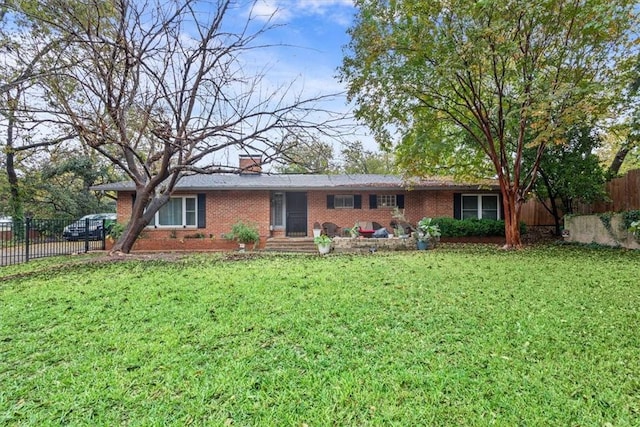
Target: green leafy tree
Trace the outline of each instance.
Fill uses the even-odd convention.
[[[548,147],[542,157],[538,170],[539,178],[534,185],[534,191],[538,199],[553,216],[555,221],[555,235],[561,235],[561,221],[564,214],[573,214],[575,202],[591,203],[606,198],[605,186],[605,172],[598,156],[594,153],[600,145],[600,137],[589,127],[577,127],[569,130],[565,144],[552,145]],[[535,150],[530,150],[526,153],[528,157],[535,155]]]
[[[115,208],[115,200],[108,194],[97,193],[89,189],[93,185],[121,180],[122,176],[115,174],[112,167],[104,162],[100,163],[96,156],[67,151],[44,153],[42,162],[23,162],[20,167],[20,186],[22,205],[24,212],[38,218],[75,219],[89,213],[106,212],[113,212]],[[5,175],[0,180],[0,213],[10,215],[10,202],[9,186]]]
[[[628,112],[625,116],[624,120],[615,124],[612,130],[616,133],[623,134],[619,144],[615,144],[616,151],[610,162],[607,174],[609,178],[613,178],[619,174],[625,161],[630,155],[634,159],[633,163],[637,166],[640,156],[640,149],[639,145],[640,141],[640,56],[638,56],[637,62],[630,76],[630,80],[623,102],[622,109]]]
[[[36,190],[28,200],[36,206],[40,206],[41,215],[49,217],[58,217],[62,216],[75,218],[92,213],[115,211],[115,201],[102,194],[98,194],[91,190],[91,186],[122,179],[115,174],[112,166],[93,155],[86,154],[74,155],[68,152],[62,152],[53,157],[51,161],[39,169],[39,173],[35,176],[40,182]]]
[[[47,150],[75,137],[73,130],[63,127],[51,111],[46,102],[42,85],[43,80],[63,71],[67,65],[61,58],[62,54],[69,46],[73,38],[70,33],[62,34],[55,30],[57,11],[41,7],[46,3],[30,0],[6,0],[0,4],[0,51],[4,59],[0,64],[0,145],[2,149],[2,165],[6,175],[7,195],[5,211],[17,221],[24,220],[26,197],[34,193],[21,187],[25,185],[23,177],[29,177],[25,172],[33,167],[33,158],[47,157]],[[17,232],[17,239],[21,237]]]
[[[362,142],[356,141],[351,143],[347,143],[345,147],[341,151],[344,162],[342,168],[343,172],[349,174],[393,174],[395,171],[393,156],[387,152],[376,152],[364,149]]]
[[[314,173],[323,174],[328,174],[335,173],[336,169],[334,163],[334,154],[332,145],[330,143],[314,140],[308,142],[295,139],[294,142],[288,143],[282,151],[280,162],[275,168],[278,173],[297,174],[310,174]]]
[[[402,167],[420,174],[432,174],[444,160],[438,153],[451,156],[461,153],[471,168],[491,166],[492,176],[498,180],[501,189],[505,219],[506,248],[521,247],[519,224],[521,208],[535,181],[542,156],[550,144],[563,143],[567,130],[578,123],[589,123],[604,114],[618,94],[615,79],[629,70],[633,54],[631,30],[637,25],[637,2],[624,0],[614,2],[602,0],[569,2],[565,0],[504,1],[490,0],[477,1],[461,0],[440,1],[400,0],[390,2],[381,0],[355,0],[358,11],[354,26],[350,29],[351,41],[340,74],[348,86],[348,93],[357,106],[356,115],[370,127],[381,144],[399,143],[398,160]],[[525,163],[525,147],[535,147],[532,163]],[[429,152],[433,146],[435,153],[425,158],[413,154]]]

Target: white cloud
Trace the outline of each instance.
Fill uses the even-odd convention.
[[[289,11],[284,8],[282,8],[277,0],[258,0],[251,9],[251,16],[263,21],[281,22],[288,21],[291,16]]]
[[[344,10],[353,8],[353,0],[258,0],[252,8],[252,16],[262,20],[270,20],[274,22],[288,22],[296,17],[317,16],[323,16],[340,25],[345,26],[351,22],[351,18]]]

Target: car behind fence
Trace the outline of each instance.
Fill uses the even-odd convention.
[[[93,250],[104,250],[106,234],[105,219],[94,220],[90,219],[84,220],[84,227],[80,233],[74,232],[72,236],[68,233],[69,227],[74,222],[67,220],[37,219],[27,218],[23,221],[16,220],[0,223],[0,266],[4,266],[26,262],[32,259],[80,253],[86,253]],[[91,232],[82,232],[84,229]]]

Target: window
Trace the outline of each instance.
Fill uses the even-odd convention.
[[[167,204],[160,208],[156,214],[152,225],[155,225],[159,227],[174,227],[178,226],[182,227],[197,226],[197,198],[194,196],[184,196],[182,197],[172,197]]]
[[[354,207],[354,196],[352,195],[335,195],[334,198],[334,206],[336,209],[343,208],[349,208],[353,209]]]
[[[271,216],[271,225],[275,227],[284,227],[284,214],[283,216],[284,208],[284,193],[274,193],[272,196],[271,205],[272,209]]]
[[[462,219],[474,218],[483,219],[500,219],[498,197],[498,195],[462,195]]]
[[[396,207],[397,205],[397,199],[395,194],[393,195],[377,195],[377,207]]]
[[[333,195],[329,194],[327,197],[327,209],[362,209],[362,195],[357,194],[349,195]]]

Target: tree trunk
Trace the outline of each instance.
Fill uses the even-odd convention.
[[[24,218],[24,210],[19,189],[19,182],[15,167],[14,132],[16,125],[16,121],[14,113],[14,109],[17,101],[13,98],[9,98],[7,103],[9,107],[7,126],[6,146],[5,150],[6,158],[6,169],[10,195],[9,198],[9,206],[10,214],[15,222],[21,224]],[[22,241],[24,237],[24,231],[23,227],[14,227],[14,238],[19,241]]]
[[[114,245],[111,251],[110,250],[110,255],[121,253],[128,254],[130,253],[138,237],[147,225],[149,223],[142,218],[139,218],[129,223],[129,225],[125,229],[122,235]]]
[[[561,217],[560,212],[556,199],[558,196],[553,192],[553,188],[551,184],[547,175],[541,170],[539,173],[543,180],[546,190],[548,196],[547,198],[551,206],[547,206],[544,199],[538,195],[537,198],[538,200],[547,211],[552,215],[554,219],[555,229],[555,235],[560,237],[561,233]]]
[[[626,157],[630,150],[630,145],[628,141],[618,151],[615,156],[608,170],[607,175],[612,178],[617,176],[622,165]]]
[[[560,236],[562,233],[562,229],[560,212],[557,205],[555,198],[550,198],[551,207],[552,211],[552,216],[554,217],[555,227],[555,236]]]
[[[168,202],[170,197],[168,193],[150,198],[153,190],[149,187],[140,187],[136,190],[135,199],[132,204],[132,210],[130,220],[123,233],[115,244],[110,252],[111,255],[122,253],[126,254],[130,253],[137,239],[153,218],[156,212],[164,205]]]
[[[504,249],[518,249],[522,247],[521,237],[519,224],[520,222],[520,215],[522,204],[522,200],[519,196],[517,189],[507,188],[501,187],[502,197],[503,201],[505,228],[505,233],[506,241]]]

